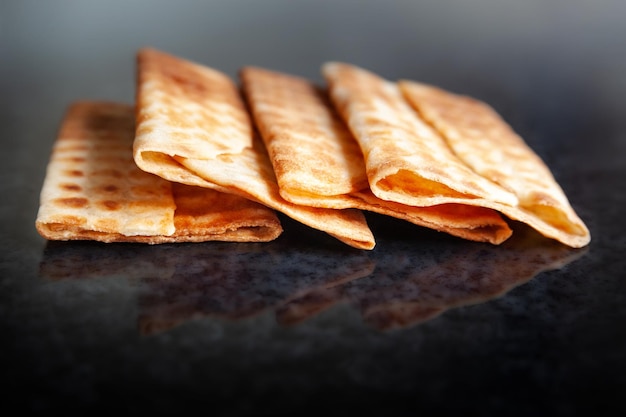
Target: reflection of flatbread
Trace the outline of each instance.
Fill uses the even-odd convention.
[[[274,212],[266,207],[242,198],[223,194],[210,190],[171,183],[139,169],[133,161],[132,150],[134,135],[134,112],[131,106],[112,103],[81,102],[75,104],[69,109],[54,147],[41,194],[41,204],[35,225],[42,236],[51,240],[94,240],[108,242],[140,242],[153,243],[218,240],[237,241],[267,241],[275,238],[283,231]]]
[[[529,224],[545,235],[556,239],[571,246],[578,247],[586,245],[590,238],[589,231],[570,205],[562,189],[557,183],[546,165],[493,109],[484,103],[469,97],[459,96],[434,87],[410,81],[401,81],[399,85],[406,98],[419,114],[440,132],[456,155],[460,159],[476,172],[515,194],[519,201],[519,208],[510,210],[502,209],[509,217]]]
[[[514,232],[511,238],[498,247],[465,244],[454,246],[447,245],[421,251],[419,257],[412,257],[405,249],[398,247],[390,252],[396,256],[387,256],[377,260],[375,272],[367,277],[328,288],[315,288],[310,292],[288,302],[277,309],[278,321],[282,323],[298,323],[308,319],[322,311],[340,303],[346,303],[358,307],[365,322],[378,329],[383,330],[414,325],[431,319],[453,308],[482,303],[503,296],[514,288],[527,282],[542,272],[561,268],[577,260],[586,253],[586,249],[573,249],[553,240],[547,239],[531,228],[521,223],[513,222]]]
[[[139,54],[139,81],[137,99],[137,135],[134,148],[135,161],[139,167],[171,181],[194,185],[236,194],[271,207],[313,228],[321,230],[354,247],[365,249],[374,248],[374,238],[361,211],[353,209],[339,210],[307,207],[287,202],[279,193],[275,175],[262,142],[253,138],[252,125],[236,86],[224,75],[214,77],[213,70],[202,71],[199,65],[153,50],[142,50]],[[202,103],[211,111],[194,113],[196,103]],[[232,138],[235,144],[230,149],[227,142]],[[205,132],[197,137],[198,132]]]
[[[489,108],[472,100],[466,100],[413,83],[403,82],[400,87],[365,70],[345,64],[331,63],[324,66],[323,71],[329,83],[333,101],[357,138],[364,152],[370,185],[374,194],[383,199],[414,206],[428,206],[445,202],[453,202],[497,210],[512,219],[524,222],[546,236],[573,247],[584,247],[589,241],[589,232],[570,206],[562,191],[545,165],[501,119]],[[401,88],[418,111],[414,111],[401,95]]]
[[[326,94],[305,79],[259,68],[247,67],[241,71],[243,87],[250,108],[266,146],[276,174],[280,195],[291,203],[316,207],[337,208],[357,208],[395,217],[471,240],[499,243],[509,237],[511,232],[506,222],[494,210],[456,204],[446,204],[430,207],[413,207],[380,199],[370,191],[362,152],[352,134],[334,111]]]
[[[380,269],[391,272],[395,279],[392,286],[386,288],[375,285],[363,292],[359,302],[364,320],[380,329],[386,329],[410,325],[424,321],[424,313],[431,312],[430,319],[452,308],[483,303],[501,297],[513,289],[529,281],[544,271],[559,269],[577,260],[586,253],[587,249],[572,249],[553,240],[546,239],[534,230],[521,223],[514,223],[514,233],[512,237],[497,248],[487,249],[469,245],[460,251],[455,251],[451,257],[421,270],[415,265],[410,265],[406,268],[395,268],[396,264],[392,262],[378,265]],[[353,294],[359,292],[353,289]],[[407,279],[398,279],[403,276]]]
[[[138,301],[139,314],[138,321],[141,334],[152,334],[172,327],[186,321],[203,317],[211,317],[228,320],[240,320],[279,308],[289,300],[311,291],[315,288],[326,288],[361,278],[373,272],[374,266],[369,253],[362,251],[353,251],[348,248],[336,248],[323,253],[307,250],[307,243],[300,244],[298,235],[292,235],[263,245],[248,246],[244,245],[180,245],[162,254],[161,259],[173,265],[173,276],[156,276],[143,275],[138,283],[141,289]],[[146,251],[145,256],[149,262],[156,262]]]

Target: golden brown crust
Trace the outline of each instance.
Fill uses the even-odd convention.
[[[488,180],[476,174],[454,156],[442,138],[407,105],[396,85],[370,72],[351,65],[339,63],[328,63],[323,66],[323,73],[328,83],[333,102],[357,139],[364,153],[367,172],[371,189],[379,198],[414,206],[427,206],[439,204],[454,203],[480,205],[484,202],[492,201],[516,205],[517,199],[514,195]]]
[[[308,80],[290,75],[255,67],[245,67],[240,72],[243,90],[257,126],[268,150],[280,188],[281,194],[289,201],[291,195],[297,196],[309,194],[331,196],[350,193],[368,187],[362,154],[358,145],[345,125],[333,110],[326,94]]]
[[[420,208],[383,200],[373,195],[369,188],[363,156],[355,139],[335,112],[326,94],[308,80],[277,72],[248,66],[241,71],[244,92],[253,115],[265,143],[277,177],[280,195],[292,203],[314,207],[337,208],[354,208],[391,216],[467,239],[500,243],[511,235],[510,228],[497,212],[479,207],[472,208],[450,205]]]
[[[137,68],[138,74],[136,114],[136,154],[142,150],[143,137],[149,134],[149,151],[158,151],[169,156],[194,157],[201,159],[209,159],[221,154],[236,153],[251,145],[251,127],[248,114],[234,82],[226,75],[216,70],[149,48],[139,50],[137,57]]]
[[[505,205],[496,207],[510,218],[527,223],[545,235],[556,239],[565,244],[575,247],[585,246],[590,240],[589,230],[574,211],[563,191],[546,165],[511,127],[489,105],[470,97],[457,95],[435,87],[411,81],[404,80],[399,82],[400,89],[408,101],[422,117],[430,123],[444,138],[457,157],[475,171],[515,194],[518,198],[519,204],[512,207]]]
[[[54,146],[41,194],[41,203],[37,220],[40,231],[45,230],[49,239],[68,235],[61,225],[73,226],[103,234],[116,233],[126,236],[155,235],[171,235],[174,231],[173,221],[175,205],[168,182],[138,169],[132,161],[132,149],[134,125],[132,107],[115,103],[78,102],[69,108]],[[47,224],[54,225],[49,229],[45,228]]]
[[[79,102],[71,106],[66,115],[53,150],[41,194],[41,203],[35,227],[43,237],[52,240],[95,240],[105,242],[141,242],[150,244],[172,242],[220,240],[233,241],[267,241],[275,238],[283,232],[276,214],[266,207],[243,198],[197,187],[181,186],[140,170],[135,164],[132,157],[134,125],[133,108],[124,104],[92,102]]]
[[[278,219],[273,211],[264,206],[247,199],[231,194],[223,193],[205,188],[174,183],[172,185],[174,197],[177,207],[174,219],[176,230],[174,236],[178,238],[186,237],[186,241],[200,241],[207,240],[211,235],[219,236],[221,241],[254,242],[261,242],[273,240],[281,234],[282,228]]]
[[[429,206],[449,203],[468,205],[496,210],[512,219],[526,223],[546,236],[573,247],[582,247],[589,243],[589,231],[575,213],[547,167],[540,159],[490,107],[472,98],[455,96],[441,90],[406,81],[394,84],[360,68],[345,64],[331,63],[324,66],[323,71],[328,82],[333,101],[357,138],[364,152],[372,192],[379,198],[413,206]]]
[[[283,232],[272,208],[355,247],[371,250],[375,242],[361,209],[387,215],[464,238],[500,244],[512,234],[501,214],[529,225],[549,237],[576,248],[589,244],[590,234],[547,167],[499,115],[483,102],[412,81],[393,83],[355,66],[339,63],[327,63],[322,70],[330,88],[327,92],[303,78],[255,67],[242,68],[241,77],[251,116],[233,80],[219,71],[149,48],[138,51],[137,100],[135,108],[118,103],[78,102],[69,109],[52,152],[35,227],[47,239],[83,239],[156,243],[205,240],[268,241]],[[254,136],[253,117],[261,136]]]
[[[254,138],[251,120],[235,85],[224,75],[214,70],[153,50],[141,50],[139,56],[139,78],[137,112],[139,121],[134,148],[134,158],[140,168],[173,182],[203,187],[240,196],[273,208],[309,226],[327,233],[357,248],[372,249],[376,243],[363,214],[357,210],[339,210],[305,207],[288,202],[280,195],[274,171],[263,144]],[[185,84],[204,86],[200,94],[198,89],[171,88],[167,68],[188,68],[191,64],[193,71],[184,71]],[[172,117],[163,117],[173,105],[179,110]],[[193,110],[199,103],[207,108],[197,115]]]
[[[360,249],[372,249],[375,244],[374,238],[363,214],[360,210],[350,209],[333,209],[305,206],[291,203],[281,197],[273,169],[265,148],[260,138],[256,138],[253,148],[244,150],[241,154],[208,160],[176,158],[179,163],[197,175],[223,187],[234,193],[271,207],[306,225],[325,232],[343,242]]]

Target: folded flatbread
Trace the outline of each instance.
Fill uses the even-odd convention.
[[[328,63],[323,66],[323,73],[329,85],[332,100],[359,143],[364,154],[368,178],[373,193],[383,199],[415,206],[429,206],[446,203],[456,203],[478,205],[491,201],[513,204],[518,203],[515,195],[477,174],[456,158],[443,139],[435,130],[419,118],[403,98],[396,84],[383,79],[375,74],[351,65],[338,63]]]
[[[268,151],[278,183],[280,195],[291,203],[316,207],[337,208],[357,208],[395,217],[471,240],[500,243],[511,235],[511,231],[508,225],[496,211],[480,207],[455,204],[441,204],[429,207],[415,207],[378,198],[370,191],[363,155],[358,144],[347,127],[334,110],[325,92],[306,79],[255,67],[245,67],[240,73],[243,89],[254,119]]]
[[[416,84],[403,83],[399,86],[363,69],[343,63],[327,63],[323,68],[333,102],[357,139],[364,153],[367,173],[372,191],[379,198],[413,206],[427,206],[449,202],[494,209],[511,218],[528,224],[546,236],[573,247],[580,247],[589,243],[589,235],[585,226],[575,214],[547,168],[533,152],[519,138],[503,127],[503,121],[481,107],[463,107],[455,97],[446,97],[446,104],[441,104],[442,96],[429,92],[428,101]],[[479,145],[471,141],[475,136],[460,137],[460,133],[481,130],[488,131]]]
[[[226,241],[270,241],[281,235],[282,228],[275,212],[267,207],[240,197],[203,188],[171,183],[159,177],[140,170],[133,161],[132,150],[135,128],[133,107],[125,104],[98,102],[77,102],[70,107],[65,117],[53,150],[42,189],[40,206],[35,226],[42,236],[50,240],[93,240],[107,242],[143,242],[152,244],[171,242],[191,242],[217,240]]]
[[[589,230],[572,208],[565,194],[546,165],[511,127],[498,115],[496,111],[485,103],[470,97],[454,94],[435,87],[412,81],[402,80],[399,85],[407,100],[421,116],[441,134],[456,156],[476,172],[516,195],[520,203],[514,208],[501,207],[501,211],[511,218],[527,223],[545,235],[556,239],[573,247],[584,247],[590,240]]]
[[[138,56],[137,126],[134,148],[134,159],[140,168],[171,181],[204,187],[241,196],[275,209],[306,225],[325,232],[345,243],[358,248],[373,249],[374,238],[361,211],[354,209],[333,209],[304,206],[289,202],[280,195],[279,188],[272,166],[262,141],[254,134],[251,120],[236,85],[225,75],[201,65],[151,49],[142,49]]]

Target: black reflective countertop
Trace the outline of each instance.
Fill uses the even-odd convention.
[[[337,410],[377,415],[624,415],[626,383],[626,30],[621,23],[626,10],[624,2],[575,0],[565,5],[537,0],[509,6],[495,0],[445,1],[430,5],[398,1],[251,2],[242,0],[197,2],[57,2],[9,1],[0,3],[0,190],[0,315],[2,404],[27,411],[203,412],[212,416],[330,414]],[[341,60],[363,66],[391,79],[412,78],[480,98],[493,105],[549,166],[593,236],[589,247],[568,249],[517,223],[513,237],[500,246],[464,241],[394,219],[367,213],[377,244],[373,251],[359,251],[282,216],[284,234],[270,244],[215,243],[155,245],[44,241],[33,227],[45,168],[61,117],[69,103],[82,98],[132,102],[134,94],[134,52],[147,45],[215,67],[235,77],[240,66],[253,64],[321,80],[318,67],[327,60]]]

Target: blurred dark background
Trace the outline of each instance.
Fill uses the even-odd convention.
[[[278,69],[317,79],[320,63],[331,59],[348,61],[371,69],[391,78],[414,77],[460,89],[471,90],[467,82],[490,84],[496,90],[514,79],[519,89],[532,89],[537,74],[559,66],[561,82],[574,82],[580,77],[616,78],[626,66],[623,20],[626,4],[620,0],[532,0],[521,2],[491,0],[391,1],[350,0],[289,1],[285,0],[129,1],[98,1],[60,0],[47,2],[8,0],[1,4],[3,81],[11,94],[25,94],[21,88],[29,87],[30,91],[55,92],[54,97],[62,102],[81,96],[131,100],[133,87],[133,55],[138,47],[152,46],[213,66],[232,75],[243,65],[252,64]],[[18,78],[24,80],[19,86],[9,81]]]
[[[485,100],[499,111],[549,165],[574,207],[592,230],[592,245],[582,261],[562,272],[544,275],[538,287],[548,289],[535,298],[522,287],[519,311],[504,302],[451,316],[432,325],[387,340],[349,324],[339,340],[351,349],[338,350],[331,338],[324,354],[306,356],[321,380],[336,381],[331,373],[322,375],[329,358],[360,358],[347,375],[375,386],[370,370],[395,380],[398,370],[420,389],[422,401],[431,396],[445,404],[453,397],[477,404],[490,389],[496,398],[511,385],[522,387],[535,380],[535,397],[556,395],[569,407],[579,398],[593,412],[598,404],[625,409],[617,394],[624,389],[624,289],[626,134],[626,0],[436,0],[428,1],[316,0],[212,0],[202,1],[130,0],[83,1],[0,0],[0,308],[1,357],[21,371],[23,362],[32,368],[32,375],[24,368],[23,381],[39,380],[47,391],[72,368],[67,398],[90,388],[119,384],[107,371],[146,382],[159,375],[169,390],[184,397],[188,388],[203,392],[202,385],[171,387],[168,382],[184,380],[179,353],[205,361],[208,350],[218,368],[231,349],[226,336],[222,344],[205,340],[204,323],[153,339],[138,338],[125,320],[136,315],[129,283],[100,292],[87,284],[54,286],[40,279],[38,269],[46,243],[34,229],[40,191],[52,143],[66,107],[77,99],[133,101],[135,90],[135,51],[147,45],[215,68],[235,77],[240,66],[255,65],[299,75],[321,82],[320,64],[331,59],[358,64],[389,79],[407,78],[423,81]],[[211,367],[191,368],[186,371],[200,382],[215,381],[213,388],[228,401],[238,396]],[[275,371],[250,347],[250,362],[262,364],[240,372],[250,385],[273,377]],[[298,333],[256,341],[260,347],[281,342],[277,362]],[[528,404],[525,390],[511,391],[516,405]],[[298,361],[282,372],[303,379]],[[554,415],[574,415],[570,408],[558,409],[560,403],[550,409]],[[344,329],[340,310],[330,329]],[[408,368],[400,359],[418,357],[423,360]],[[528,379],[506,379],[512,368]],[[417,390],[406,391],[403,399],[414,399]],[[230,327],[236,336],[251,329]],[[431,350],[420,350],[420,337]],[[527,367],[539,357],[541,367]],[[157,391],[147,394],[152,401],[161,394]],[[589,400],[596,393],[602,402]],[[494,409],[510,409],[498,403]]]

